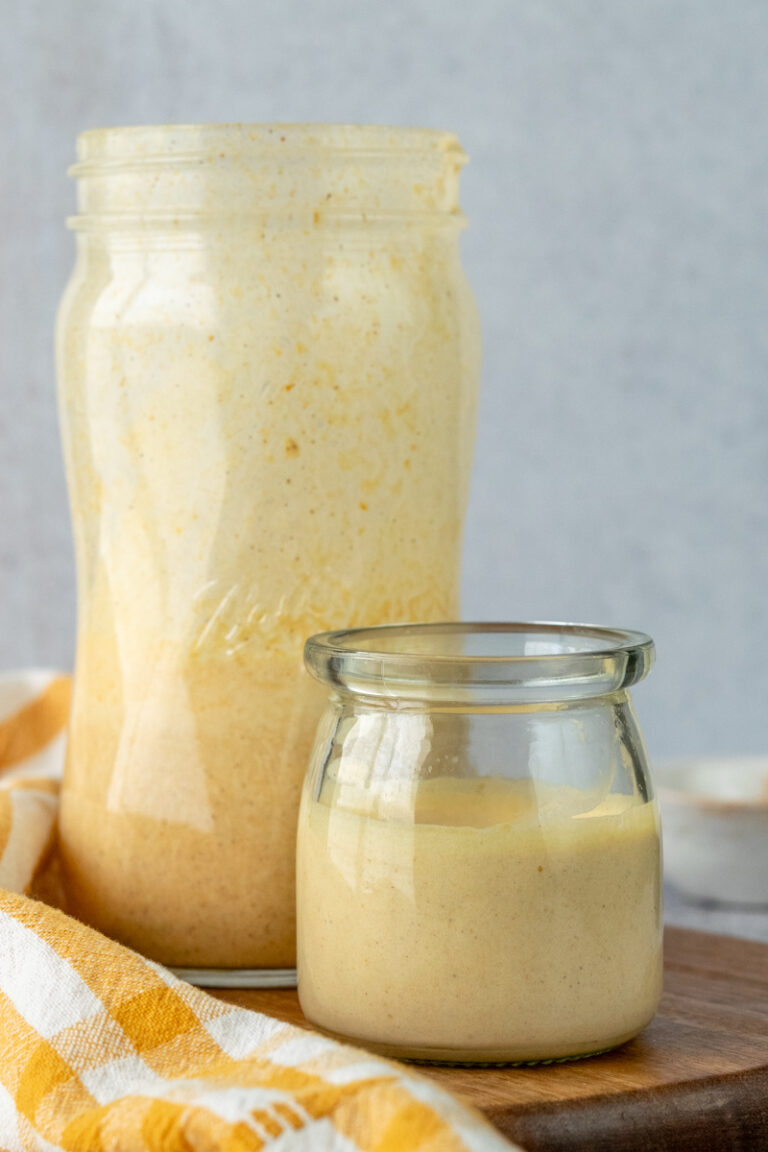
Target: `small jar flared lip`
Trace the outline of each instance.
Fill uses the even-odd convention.
[[[590,624],[533,621],[529,622],[459,622],[396,624],[332,631],[310,637],[305,644],[305,663],[312,676],[340,689],[369,696],[491,705],[565,702],[612,694],[640,681],[649,672],[656,651],[649,635],[638,631]]]

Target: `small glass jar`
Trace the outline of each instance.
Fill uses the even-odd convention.
[[[333,690],[320,724],[302,799],[298,840],[298,996],[311,1023],[384,1054],[428,1061],[504,1063],[568,1059],[607,1050],[633,1037],[651,1020],[659,1002],[662,974],[660,825],[645,750],[628,689],[646,675],[653,659],[653,642],[641,633],[578,625],[512,623],[398,625],[329,633],[310,638],[304,651],[308,670]]]

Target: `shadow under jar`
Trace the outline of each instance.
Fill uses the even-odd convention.
[[[646,754],[627,689],[646,675],[653,658],[653,641],[641,633],[578,625],[522,624],[418,624],[327,633],[308,640],[304,656],[310,672],[332,690],[318,733],[302,799],[298,839],[298,977],[301,1008],[314,1025],[388,1055],[421,1060],[475,1063],[533,1062],[585,1056],[619,1045],[637,1034],[657,1011],[662,979],[660,828]]]
[[[71,909],[90,924],[198,982],[239,984],[295,981],[295,833],[301,785],[323,699],[301,665],[304,638],[320,629],[409,618],[444,619],[457,609],[460,545],[472,450],[479,342],[475,311],[459,258],[458,178],[465,157],[452,134],[414,129],[246,124],[104,129],[78,138],[77,262],[58,317],[58,367],[62,423],[78,568],[78,636],[74,694],[61,808],[61,851]]]

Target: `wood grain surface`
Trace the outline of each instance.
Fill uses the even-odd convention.
[[[658,1016],[638,1038],[612,1053],[576,1062],[528,1068],[461,1068],[422,1066],[421,1071],[481,1110],[499,1129],[531,1152],[741,1152],[768,1151],[768,944],[668,927],[665,936],[665,990]],[[222,999],[307,1027],[294,990],[214,991]]]

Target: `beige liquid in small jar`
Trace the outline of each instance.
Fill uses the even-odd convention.
[[[483,1063],[537,1062],[580,1057],[615,1047],[639,1033],[655,1014],[663,983],[660,824],[645,752],[627,687],[645,676],[652,660],[653,642],[642,634],[570,625],[428,624],[352,630],[313,637],[304,649],[307,667],[332,688],[304,787],[298,827],[298,985],[303,1013],[316,1026],[390,1056],[432,1061]]]
[[[309,1021],[387,1053],[437,1060],[526,1061],[575,1057],[618,1045],[638,1033],[652,1018],[660,998],[662,968],[658,894],[660,878],[659,823],[652,804],[636,804],[630,796],[611,795],[591,811],[569,816],[570,794],[548,791],[546,814],[537,815],[537,793],[528,781],[441,779],[419,783],[412,824],[334,807],[326,797],[304,799],[299,832],[300,1003]]]

